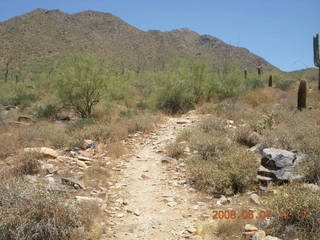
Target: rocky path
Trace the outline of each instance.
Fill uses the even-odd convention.
[[[120,180],[117,185],[119,189],[115,197],[114,203],[109,221],[111,234],[107,239],[112,239],[131,240],[135,239],[144,240],[152,240],[205,239],[211,239],[208,237],[200,236],[204,225],[211,221],[211,214],[212,208],[206,196],[201,196],[186,182],[185,173],[185,165],[183,161],[177,161],[173,159],[165,159],[163,151],[167,143],[174,141],[177,134],[180,130],[193,124],[198,121],[198,117],[194,113],[177,118],[168,118],[152,133],[147,137],[140,136],[135,145],[134,143],[135,151],[120,164],[123,169],[118,173],[121,175]]]

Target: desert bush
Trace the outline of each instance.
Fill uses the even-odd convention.
[[[308,156],[306,163],[302,164],[301,169],[304,172],[305,180],[312,183],[316,184],[320,184],[320,155],[316,155],[314,154],[310,156]]]
[[[42,106],[38,106],[36,109],[36,117],[39,119],[56,119],[58,114],[60,110],[61,109],[57,106],[53,104],[49,104]]]
[[[269,207],[275,212],[272,226],[276,235],[282,237],[288,227],[292,226],[298,233],[297,238],[302,239],[307,239],[314,240],[319,239],[320,235],[320,230],[319,228],[320,222],[319,218],[320,214],[320,192],[315,192],[304,186],[298,183],[294,183],[284,187],[281,192],[269,200]]]
[[[254,130],[259,133],[260,133],[265,130],[270,129],[275,126],[275,117],[274,113],[270,113],[272,114],[267,114],[263,115],[263,117],[258,121],[254,127]]]
[[[236,72],[232,72],[232,73],[218,75],[217,78],[217,83],[215,88],[214,95],[215,95],[221,100],[229,98],[237,99],[245,90],[245,87],[243,83],[243,79],[239,78],[239,76]]]
[[[267,104],[271,104],[276,102],[277,100],[277,94],[276,90],[267,88],[262,88],[264,89],[258,89],[252,90],[247,92],[244,96],[240,97],[239,101],[242,103],[249,105],[251,107],[255,108],[262,105]]]
[[[167,155],[173,158],[179,159],[178,158],[182,156],[183,156],[184,152],[184,150],[185,146],[183,144],[175,142],[171,143],[166,146],[166,151]]]
[[[155,123],[156,123],[160,120],[160,116],[156,115],[146,114],[142,114],[131,118],[125,121],[125,125],[127,125],[128,131],[130,133],[134,133],[139,131],[142,132],[147,132],[151,130],[155,127]]]
[[[33,175],[39,173],[41,168],[41,164],[39,160],[42,158],[41,154],[34,152],[30,152],[28,153],[24,153],[20,156],[18,158],[16,161],[16,165],[13,171],[14,171],[15,175],[19,176],[20,175]]]
[[[171,114],[177,113],[181,113],[185,112],[193,107],[195,101],[195,97],[192,91],[188,86],[188,82],[180,79],[171,79],[164,83],[165,84],[155,91],[154,102],[156,108],[164,111]]]
[[[76,230],[83,225],[85,228],[85,233],[88,229],[91,215],[90,212],[82,209],[73,204],[66,202],[64,197],[59,194],[50,192],[38,186],[31,186],[20,180],[14,179],[12,181],[0,182],[0,212],[1,216],[0,221],[0,240],[13,240],[17,239],[26,240],[59,239],[72,239],[73,234],[77,233],[81,236],[80,232]]]
[[[1,94],[0,100],[2,104],[7,105],[20,105],[20,107],[24,108],[30,106],[30,104],[38,99],[38,97],[36,93],[32,84],[32,83],[28,82],[22,83],[10,83],[2,84],[0,92]]]
[[[226,131],[225,124],[223,121],[217,119],[212,116],[208,117],[207,117],[200,122],[198,126],[200,130],[207,133],[211,131],[217,131],[224,132]]]
[[[252,147],[258,144],[260,139],[258,134],[257,133],[253,131],[251,126],[245,125],[247,126],[238,127],[235,132],[235,141],[240,144],[243,145],[250,147]]]
[[[191,136],[190,142],[190,146],[193,150],[198,151],[198,153],[201,157],[202,159],[207,160],[212,160],[216,159],[226,150],[227,150],[231,143],[230,139],[226,138],[228,137],[221,136],[221,134],[217,134],[215,137],[211,132],[211,134],[200,132],[194,132],[193,136]]]
[[[112,127],[101,123],[96,123],[98,124],[91,124],[87,126],[81,128],[77,128],[76,130],[71,131],[68,139],[66,145],[70,147],[81,147],[83,143],[84,140],[89,139],[94,141],[105,142],[111,138],[112,134]]]
[[[29,126],[19,129],[11,129],[11,132],[0,136],[0,157],[4,158],[18,151],[19,149],[27,147],[41,147],[43,146],[57,148],[61,148],[65,146],[67,141],[68,137],[63,127],[58,126],[48,123],[39,123],[34,125]]]
[[[276,82],[276,88],[278,88],[284,91],[288,90],[289,89],[293,86],[294,82],[295,81],[289,80],[280,80]]]
[[[250,152],[245,149],[235,145],[231,147],[217,159],[209,161],[205,159],[203,159],[201,155],[191,157],[188,162],[188,168],[192,178],[199,189],[208,193],[220,195],[222,194],[227,195],[244,192],[254,185],[256,178],[256,174],[258,166],[257,158],[254,153]]]
[[[90,125],[92,125],[96,123],[96,120],[92,118],[87,118],[85,119],[81,119],[71,124],[67,127],[67,130],[70,132],[77,130],[80,130]]]
[[[96,56],[92,55],[79,55],[71,57],[59,65],[55,74],[57,93],[63,105],[72,107],[82,118],[86,118],[90,117],[94,106],[102,99],[105,81],[108,75],[105,70],[104,62]]]
[[[190,141],[191,138],[194,132],[194,129],[189,128],[185,128],[187,129],[184,129],[178,133],[176,140],[178,142],[186,141]]]

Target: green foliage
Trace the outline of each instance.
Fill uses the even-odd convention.
[[[48,105],[38,106],[36,109],[36,114],[37,118],[42,119],[56,119],[58,114],[60,110],[60,108],[54,104],[46,104]]]
[[[285,91],[291,88],[294,82],[292,80],[288,80],[284,79],[285,80],[277,81],[276,86],[276,88],[278,88],[284,91]]]
[[[58,66],[55,76],[56,80],[57,93],[61,100],[64,106],[70,106],[83,118],[87,118],[91,116],[93,107],[102,99],[105,84],[108,76],[105,69],[104,62],[96,56],[87,54],[88,55],[76,55],[68,58]]]
[[[17,83],[9,82],[11,83],[6,83],[1,85],[0,92],[0,102],[5,105],[11,105],[20,106],[23,108],[30,106],[30,104],[38,99],[38,97],[35,91],[32,83],[28,82],[23,82]]]
[[[254,127],[254,130],[259,133],[261,133],[263,130],[270,129],[274,126],[275,122],[275,116],[272,112],[271,114],[265,114],[257,123]]]
[[[68,126],[68,131],[73,132],[71,131],[80,130],[86,127],[87,126],[92,125],[96,123],[96,120],[92,118],[87,118],[85,119],[81,119],[72,124]]]
[[[209,161],[201,157],[196,155],[190,158],[188,162],[188,166],[192,177],[194,180],[197,187],[206,192],[219,195],[224,194],[232,194],[245,192],[248,189],[254,184],[258,165],[254,154],[246,149],[235,145],[231,147],[217,159],[213,161]]]
[[[155,107],[166,112],[171,114],[176,113],[182,113],[192,108],[195,101],[195,96],[190,88],[190,83],[176,75],[166,81],[163,86],[158,89],[155,93],[154,100]]]

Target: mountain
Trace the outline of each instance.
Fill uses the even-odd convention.
[[[299,79],[308,79],[312,81],[317,81],[319,77],[319,70],[316,68],[305,68],[307,69],[303,69],[289,72],[287,74],[295,77]]]
[[[202,60],[213,65],[222,66],[228,63],[233,63],[245,68],[252,69],[260,65],[267,70],[277,69],[262,58],[252,53],[246,49],[226,44],[221,40],[209,35],[201,35],[189,29],[185,28],[164,32],[153,30],[145,32],[134,27],[111,14],[93,11],[85,11],[75,14],[69,14],[56,10],[37,9],[31,12],[0,23],[0,64],[3,68],[9,59],[11,65],[30,65],[31,71],[37,71],[37,64],[48,65],[56,59],[67,54],[87,51],[94,52],[108,59],[117,64],[139,70],[150,67],[156,68],[163,65],[166,60],[177,56],[193,60]]]

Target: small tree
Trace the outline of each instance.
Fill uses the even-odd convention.
[[[101,100],[105,81],[107,77],[103,60],[92,54],[88,54],[84,55],[75,55],[62,62],[58,67],[56,74],[56,80],[55,82],[57,87],[58,95],[64,106],[72,107],[82,118],[86,118],[90,117],[94,106]]]

